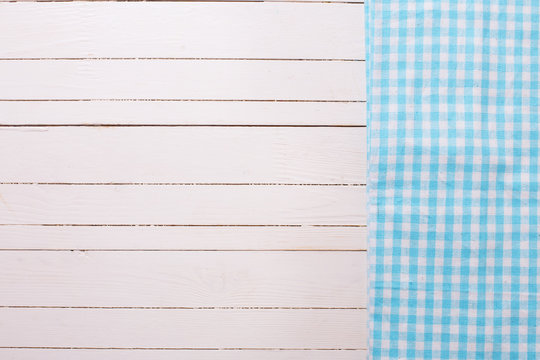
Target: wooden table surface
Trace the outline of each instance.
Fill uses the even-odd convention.
[[[0,2],[0,359],[75,359],[304,360],[360,360],[366,356],[367,319],[365,66],[363,4],[353,1],[237,2]]]

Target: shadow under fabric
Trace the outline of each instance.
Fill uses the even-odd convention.
[[[537,0],[501,1],[476,0],[472,1],[366,0],[368,94],[369,294],[370,333],[369,350],[371,359],[540,359],[539,196],[539,56],[540,6]]]

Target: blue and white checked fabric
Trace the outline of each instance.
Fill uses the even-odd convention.
[[[368,0],[366,4],[367,36],[369,167],[368,173],[370,257],[370,331],[369,352],[372,359],[540,359],[539,196],[539,56],[540,6],[538,0],[439,0]]]

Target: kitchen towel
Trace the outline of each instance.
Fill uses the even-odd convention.
[[[450,0],[432,1],[410,0],[366,0],[369,168],[368,174],[369,214],[369,308],[370,330],[369,351],[371,359],[540,359],[539,228],[539,4],[538,0]]]

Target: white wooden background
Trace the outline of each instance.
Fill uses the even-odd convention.
[[[366,336],[365,82],[363,4],[351,2],[120,2],[0,3],[0,359],[24,359],[194,359],[315,359],[349,360],[365,358]]]

